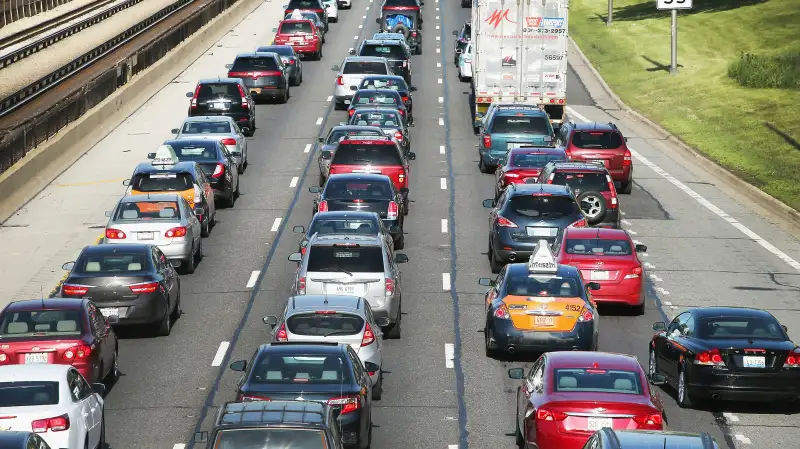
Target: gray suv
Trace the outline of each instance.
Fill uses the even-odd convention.
[[[395,253],[385,240],[377,236],[359,235],[314,235],[311,239],[304,254],[294,252],[288,259],[298,264],[293,291],[293,295],[345,295],[362,297],[368,300],[376,319],[389,318],[382,331],[389,338],[396,339],[401,337],[402,299],[401,272],[397,264],[409,262],[405,254]]]

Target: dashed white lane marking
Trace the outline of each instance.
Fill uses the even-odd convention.
[[[440,41],[440,36],[436,36],[436,41]]]
[[[459,449],[459,446],[457,445],[448,445],[448,449]]]
[[[663,282],[663,279],[654,274],[650,274],[649,276],[652,281],[657,282]]]
[[[436,50],[436,52],[437,54],[441,52],[441,49],[437,47]]]
[[[299,177],[293,177],[290,182],[290,188],[293,188],[297,186],[299,179]]]
[[[632,224],[629,220],[623,219],[622,218],[621,223],[625,225],[630,225]]]
[[[442,273],[442,287],[444,291],[449,291],[451,288],[451,280],[450,273]]]
[[[437,7],[436,10],[438,12],[441,10]]]
[[[438,103],[442,104],[444,100],[444,98],[442,97],[438,97]]]
[[[353,37],[355,38],[353,39],[358,40],[359,36],[357,35]]]
[[[184,444],[175,444],[172,449],[185,449],[186,445]],[[458,449],[457,447],[456,445],[456,449]]]
[[[645,252],[639,254],[643,257],[649,257],[649,254]]]
[[[657,165],[636,151],[629,148],[634,157],[646,166],[667,180],[713,213],[727,222],[758,244],[796,270],[800,272],[800,263],[786,254],[754,232],[709,201],[662,169]],[[591,122],[589,120],[569,107],[566,109],[577,118],[585,122]]]
[[[348,49],[348,53],[352,52],[352,51],[355,49],[351,47],[351,48]]]
[[[277,218],[276,218],[271,228],[271,232],[277,232],[277,231],[280,226],[282,219],[283,218],[279,217]]]
[[[664,295],[670,295],[670,292],[665,289],[661,287],[656,287],[656,291]]]
[[[632,230],[627,230],[628,233],[632,235],[637,235],[638,233]]]
[[[646,262],[645,261],[644,266],[649,269],[654,269],[655,267],[654,265],[648,262]]]
[[[367,18],[367,17],[365,14],[363,17],[362,15],[362,20]]]
[[[437,20],[441,19],[440,18],[437,14],[436,19]]]
[[[724,412],[723,415],[726,419],[732,422],[738,422],[739,420],[738,416],[737,416],[734,414],[726,412]]]
[[[634,239],[633,242],[636,245],[638,245],[642,243],[643,242]]]
[[[441,68],[441,63],[439,62],[437,62],[437,68]]]
[[[446,190],[447,188],[447,182],[446,178],[440,178],[440,187],[442,190]]]
[[[436,29],[439,30],[440,28],[440,26],[438,25],[436,25]]]
[[[222,341],[212,361],[211,367],[217,367],[221,365],[224,358],[230,345],[230,343],[226,341]]]
[[[440,154],[444,154],[446,153],[446,149],[444,145],[440,145],[439,150]]]
[[[316,121],[316,125],[318,125],[322,124],[323,120],[323,117],[318,117],[318,119]]]
[[[672,303],[668,301],[662,301],[663,304],[667,306],[672,306]]]
[[[735,434],[735,439],[740,442],[744,444],[751,444],[751,440],[742,434]]]
[[[361,29],[363,29],[363,24],[360,24],[358,28]]]
[[[442,78],[438,78],[438,83],[441,84],[443,83],[443,79]]]
[[[260,271],[253,271],[250,276],[246,285],[246,288],[253,288],[255,285],[257,280],[260,273]]]
[[[446,219],[441,219],[441,232],[443,233],[447,233],[448,231],[448,220]]]
[[[304,149],[304,153],[309,153],[311,149],[312,145],[307,143]]]
[[[446,368],[454,368],[454,345],[449,343],[448,343],[446,344],[445,345],[445,364]]]
[[[626,212],[622,211],[621,211],[621,215],[624,216],[626,215]]]
[[[328,96],[326,100],[326,102],[328,102],[332,101],[333,97],[334,96]]]
[[[444,126],[444,122],[443,118],[440,117],[438,120],[439,127],[440,126]]]

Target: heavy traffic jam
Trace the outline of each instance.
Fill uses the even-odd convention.
[[[696,433],[668,432],[663,391],[673,392],[678,407],[692,409],[723,400],[773,400],[799,396],[800,350],[789,338],[786,327],[767,311],[734,307],[699,307],[679,311],[673,320],[654,322],[645,361],[600,345],[602,307],[622,308],[637,317],[654,304],[648,301],[646,247],[622,228],[622,197],[632,192],[635,168],[628,140],[615,123],[577,122],[566,111],[568,0],[549,0],[505,7],[505,16],[496,12],[501,2],[463,3],[473,17],[456,30],[450,77],[471,87],[474,145],[458,150],[474,152],[473,177],[493,177],[494,189],[480,193],[489,219],[481,249],[486,257],[481,323],[486,359],[508,365],[517,401],[488,405],[514,409],[513,435],[519,448],[572,449],[668,447],[719,448],[719,443],[699,428]],[[262,316],[269,332],[248,357],[227,364],[241,380],[214,414],[214,424],[193,435],[192,448],[334,448],[405,447],[402,442],[373,440],[373,409],[382,405],[393,357],[383,340],[405,339],[404,320],[416,320],[403,278],[403,265],[416,263],[401,251],[416,236],[406,231],[427,191],[411,191],[417,154],[425,145],[414,137],[415,64],[423,51],[421,0],[384,0],[380,7],[379,30],[356,44],[342,62],[331,66],[333,124],[316,143],[308,193],[314,197],[310,223],[291,227],[298,244],[288,260],[297,270],[277,314]],[[204,263],[204,243],[215,231],[220,210],[235,208],[254,153],[261,150],[251,138],[271,125],[258,122],[258,110],[289,102],[294,90],[305,89],[303,67],[323,59],[327,34],[352,5],[350,0],[289,0],[272,42],[239,54],[225,67],[228,75],[203,77],[188,94],[187,115],[167,139],[131,170],[124,194],[109,212],[102,239],[62,266],[67,274],[55,296],[11,302],[0,315],[0,447],[14,447],[12,439],[32,436],[38,448],[106,448],[106,392],[121,381],[119,332],[133,328],[153,337],[168,337],[182,319],[181,286]]]

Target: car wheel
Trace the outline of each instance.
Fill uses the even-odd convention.
[[[394,249],[396,250],[400,250],[404,248],[404,240],[405,236],[401,227],[401,232],[399,237],[395,240],[394,241]]]
[[[180,289],[179,288],[178,292],[174,309],[173,309],[171,318],[173,322],[178,320],[182,314],[183,313],[181,303]]]
[[[101,419],[101,431],[98,443],[96,447],[96,449],[105,449],[105,425],[104,412]]]
[[[652,377],[653,375],[658,373],[658,369],[655,351],[653,348],[650,348],[649,354],[648,373],[649,377]]]
[[[337,100],[334,103],[334,109],[337,110],[342,110],[346,109],[345,106],[344,102],[341,102]]]
[[[185,262],[185,263],[180,266],[183,272],[182,274],[187,274],[185,275],[193,274],[195,271],[196,249],[189,257]]]
[[[158,326],[158,335],[163,336],[169,336],[171,332],[172,328],[171,311],[167,311]]]
[[[692,408],[692,399],[689,387],[686,382],[685,375],[685,369],[680,366],[680,370],[678,382],[677,401],[679,406],[682,408]]]
[[[423,51],[422,46],[421,39],[417,46],[415,50],[415,54],[420,55],[421,55]],[[420,24],[420,28],[421,30],[421,26]]]
[[[631,194],[632,192],[633,181],[628,181],[626,182],[621,183],[621,187],[620,192],[622,194]]]
[[[107,374],[104,380],[107,385],[111,385],[115,383],[119,377],[118,348],[115,348],[113,355],[112,364],[111,368]]]
[[[637,305],[633,307],[633,311],[635,315],[640,316],[645,314],[646,310],[646,299],[639,305]]]
[[[381,400],[382,396],[382,385],[383,375],[382,370],[379,375],[379,379],[375,386],[373,386],[372,393],[372,399],[375,400]]]
[[[211,219],[209,223],[210,228],[214,228],[216,224],[216,209],[214,213],[211,217]]]
[[[253,120],[249,122],[249,128],[250,130],[244,135],[247,137],[251,137],[253,136],[255,131],[256,125],[255,119],[253,119]]]
[[[486,357],[492,358],[496,358],[497,353],[496,349],[492,347],[491,343],[491,339],[492,333],[488,326],[484,329],[485,345],[485,353]]]
[[[199,241],[197,250],[195,253],[195,265],[196,265],[204,258],[203,251],[203,244],[202,237]]]
[[[398,306],[398,313],[396,322],[390,326],[386,334],[389,339],[400,339],[401,337],[402,310],[402,301]]]
[[[485,165],[482,155],[479,154],[479,158],[478,167],[481,173],[482,173],[486,174],[490,172],[489,168]]]
[[[515,432],[516,444],[518,448],[524,449],[525,444],[523,435],[519,426],[519,422],[516,418],[517,415],[515,415],[515,426],[516,430]]]
[[[404,216],[408,216],[409,212],[409,207],[410,200],[406,197],[404,200]]]
[[[492,273],[499,273],[503,266],[502,262],[499,261],[493,248],[490,251],[490,266]]]
[[[201,236],[204,237],[209,237],[211,228],[210,220],[207,216],[206,218],[201,225]]]
[[[249,162],[245,153],[245,158],[243,163],[242,166],[242,173],[244,173],[248,167],[249,166]]]
[[[321,172],[318,176],[318,186],[323,187],[325,182],[325,178],[323,174]]]
[[[604,218],[606,211],[606,199],[598,192],[588,191],[590,192],[583,192],[577,199],[582,209],[586,216],[588,223],[592,225],[599,223]]]

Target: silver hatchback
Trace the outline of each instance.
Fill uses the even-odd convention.
[[[296,295],[346,295],[362,297],[367,299],[376,318],[388,318],[388,323],[382,328],[388,338],[396,339],[401,337],[402,301],[401,272],[397,264],[409,262],[405,254],[395,253],[385,240],[377,236],[361,235],[314,235],[311,239],[304,254],[293,253],[288,260],[299,263],[292,292]]]
[[[375,318],[368,301],[356,296],[332,295],[307,295],[290,297],[282,316],[267,316],[262,319],[265,324],[272,326],[271,336],[273,342],[311,342],[342,343],[351,346],[358,355],[372,380],[372,398],[380,401],[382,390],[382,362],[383,334],[379,327],[388,325],[388,318]]]
[[[228,149],[236,163],[239,173],[244,173],[248,165],[247,146],[247,141],[245,137],[245,133],[236,123],[231,117],[221,116],[197,116],[185,118],[180,128],[171,129],[172,134],[175,134],[175,139],[189,139],[207,137],[218,138]]]

